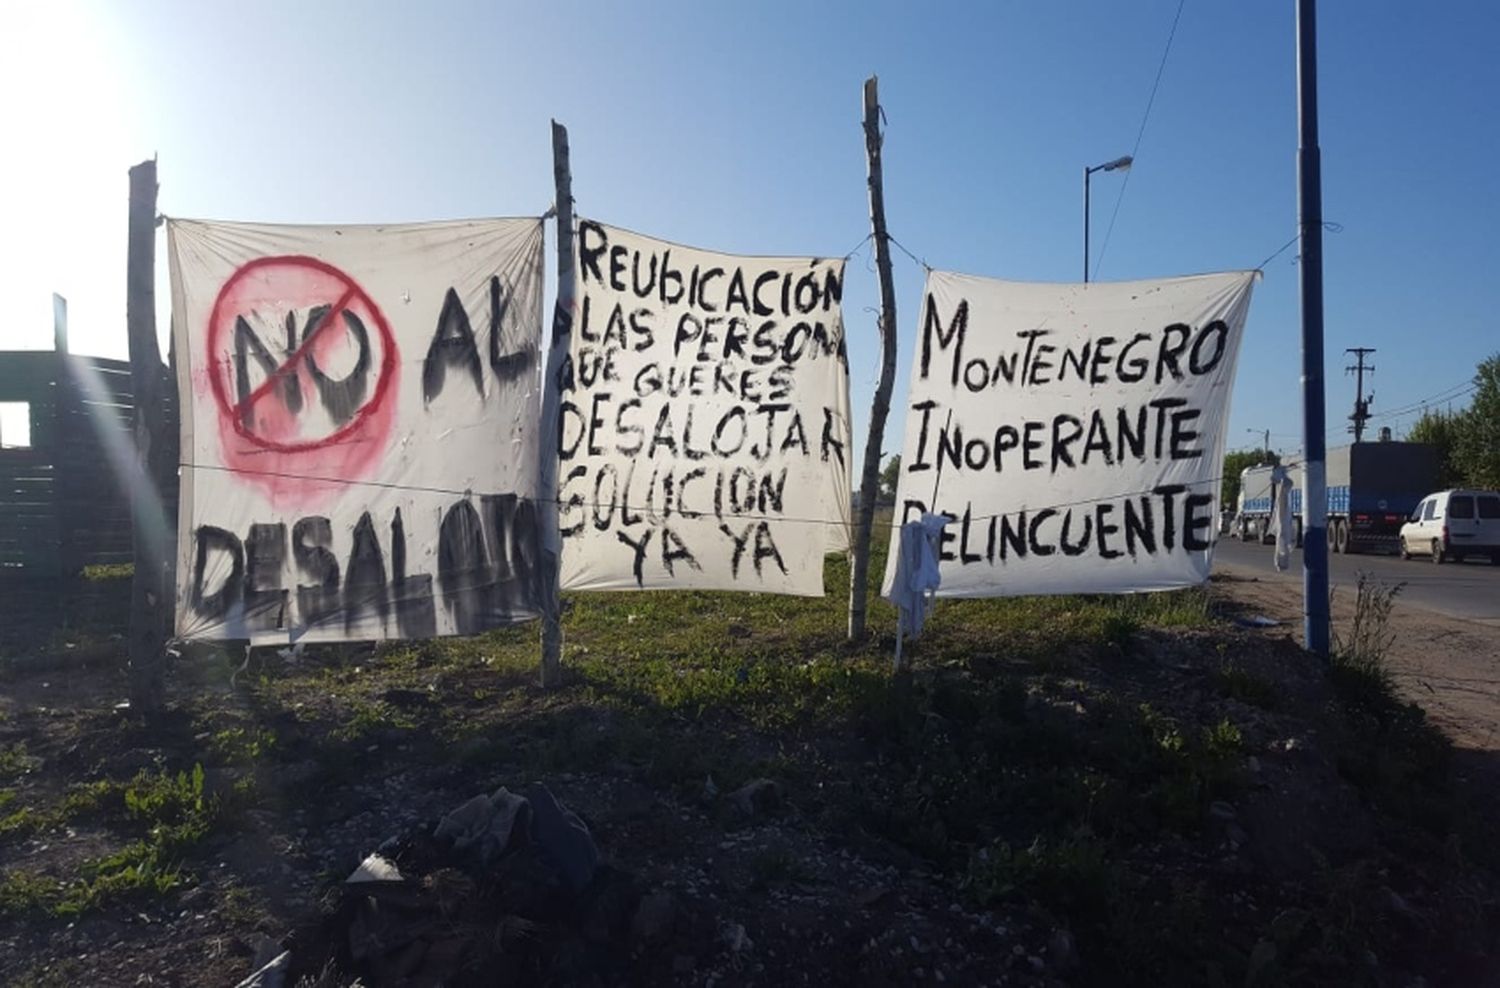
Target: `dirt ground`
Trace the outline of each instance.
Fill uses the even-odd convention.
[[[818,635],[793,622],[784,640],[749,635],[739,599],[696,597],[665,615],[640,604],[586,601],[572,615],[573,657],[564,689],[537,690],[531,629],[425,646],[310,649],[305,657],[269,651],[242,667],[238,656],[206,650],[181,657],[168,672],[169,712],[150,725],[115,706],[126,691],[117,638],[47,648],[0,676],[0,985],[232,985],[287,948],[293,957],[290,983],[339,959],[341,977],[321,984],[1500,985],[1500,867],[1490,838],[1496,817],[1468,807],[1469,791],[1497,776],[1495,677],[1500,631],[1398,605],[1392,626],[1395,679],[1460,746],[1450,774],[1447,748],[1417,710],[1348,690],[1300,648],[1296,586],[1216,576],[1198,614],[1128,606],[1167,598],[1027,602],[941,607],[917,649],[911,678],[891,681],[884,656],[800,653]],[[356,930],[333,924],[349,897],[344,877],[374,849],[433,834],[436,820],[478,794],[539,781],[584,818],[614,883],[570,905],[567,919],[516,908],[479,930],[471,914],[451,914],[418,956],[435,959],[430,980],[381,975],[375,964],[345,964]],[[626,654],[617,622],[581,616],[586,607],[641,607],[622,623],[664,651],[662,659]],[[483,981],[450,978],[441,949],[456,941],[471,957],[484,955]],[[440,902],[443,869],[412,872],[396,892]],[[1245,625],[1259,613],[1283,622],[1269,629]],[[1346,625],[1353,601],[1337,601],[1336,620]],[[738,795],[769,787],[765,805]]]
[[[1500,628],[1444,615],[1404,602],[1398,597],[1391,616],[1391,631],[1395,634],[1388,656],[1393,676],[1403,695],[1422,706],[1459,750],[1489,753],[1500,749]],[[1261,614],[1284,622],[1274,633],[1288,635],[1299,644],[1303,643],[1301,587],[1293,582],[1263,578],[1242,567],[1220,567],[1230,579],[1219,581],[1218,586],[1254,614]],[[1348,594],[1333,598],[1333,617],[1336,628],[1347,627],[1353,617],[1354,599]]]

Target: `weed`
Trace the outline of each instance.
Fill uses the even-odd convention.
[[[1141,622],[1132,614],[1120,612],[1106,615],[1102,622],[1101,635],[1104,641],[1122,650],[1129,646],[1131,639],[1141,630]]]
[[[29,808],[22,807],[0,818],[0,839],[22,839],[45,828],[48,822],[46,817]]]
[[[204,792],[204,770],[201,764],[196,764],[190,776],[185,770],[174,777],[165,772],[153,774],[142,771],[124,790],[123,794],[126,813],[130,818],[150,824],[173,823],[202,816],[206,807]]]
[[[1265,710],[1273,710],[1277,707],[1278,693],[1275,684],[1268,680],[1252,673],[1233,663],[1229,663],[1221,667],[1215,674],[1215,679],[1219,692],[1223,695]]]
[[[1204,750],[1211,761],[1228,764],[1232,764],[1238,757],[1243,747],[1243,733],[1226,717],[1214,726],[1204,730]]]
[[[84,870],[89,876],[70,885],[58,901],[51,904],[50,911],[58,917],[75,917],[85,912],[123,899],[165,895],[183,883],[180,867],[167,862],[170,847],[177,843],[162,843],[155,839],[131,844],[119,852],[86,864]]]
[[[29,772],[36,765],[36,759],[28,755],[26,746],[24,742],[19,741],[8,745],[0,745],[0,778],[12,778]]]
[[[973,857],[961,885],[976,905],[982,908],[1013,896],[1035,900],[1054,913],[1085,919],[1101,919],[1105,915],[1118,880],[1116,869],[1108,860],[1105,845],[1085,829],[1061,839],[1038,836],[1025,848],[1016,848],[1002,842],[980,851]]]
[[[276,746],[276,736],[272,731],[260,728],[231,727],[214,732],[209,741],[209,753],[216,761],[226,764],[248,764],[272,754]]]
[[[1354,613],[1346,634],[1341,634],[1334,627],[1331,672],[1342,688],[1373,696],[1389,695],[1392,685],[1387,656],[1396,635],[1390,624],[1390,616],[1396,600],[1406,584],[1386,585],[1375,580],[1366,573],[1360,572],[1357,579]]]
[[[350,718],[332,733],[333,737],[341,741],[353,743],[374,735],[395,730],[412,730],[418,725],[411,717],[386,702],[360,702],[355,705]]]
[[[123,807],[123,799],[115,803],[115,797],[119,796],[123,788],[121,784],[105,780],[99,780],[95,782],[72,786],[58,807],[58,816],[65,821],[98,813],[109,808],[113,801],[117,807]]]
[[[222,890],[217,913],[235,927],[250,927],[255,926],[266,919],[266,913],[264,907],[258,904],[252,894],[241,885],[230,885]]]
[[[17,915],[40,908],[56,893],[57,883],[35,874],[18,870],[9,870],[0,880],[0,915]]]

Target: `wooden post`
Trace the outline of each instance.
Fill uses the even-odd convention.
[[[540,678],[543,688],[554,688],[561,683],[561,653],[562,645],[560,581],[561,536],[559,526],[558,481],[558,453],[561,423],[559,375],[569,355],[575,304],[575,268],[573,262],[573,208],[567,128],[553,120],[552,127],[557,235],[557,291],[550,345],[546,365],[543,394],[542,435],[539,452],[539,515],[541,531],[542,656]]]
[[[130,169],[126,313],[133,396],[133,433],[140,470],[131,486],[134,571],[128,652],[130,701],[133,711],[149,714],[160,709],[164,700],[163,673],[165,642],[173,598],[167,579],[169,547],[165,543],[165,527],[155,481],[164,474],[165,464],[160,462],[168,447],[164,436],[163,395],[165,381],[155,327],[155,249],[157,206],[156,162],[150,159]]]
[[[863,126],[867,153],[869,202],[873,237],[881,294],[879,325],[882,341],[882,365],[873,405],[865,450],[851,572],[848,636],[851,641],[861,641],[866,633],[869,558],[883,439],[889,408],[897,357],[897,318],[884,205],[881,155],[882,140],[876,76],[865,81],[863,93],[864,115]]]
[[[52,427],[50,439],[54,449],[54,496],[58,509],[58,567],[65,579],[78,578],[81,568],[79,538],[74,526],[67,523],[68,512],[80,503],[87,503],[92,492],[79,490],[75,471],[62,466],[74,446],[82,410],[75,372],[69,352],[67,301],[61,294],[53,293],[55,376],[53,384]]]

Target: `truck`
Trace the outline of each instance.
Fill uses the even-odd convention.
[[[1419,443],[1385,441],[1330,448],[1326,455],[1327,529],[1330,549],[1337,554],[1376,551],[1397,552],[1400,528],[1420,502],[1438,486],[1439,452],[1435,446]],[[1274,500],[1271,479],[1273,467],[1268,465],[1243,469],[1233,535],[1243,540],[1270,541],[1270,517]],[[1295,528],[1295,544],[1301,546],[1304,526],[1302,495],[1304,461],[1294,457],[1285,463],[1291,485],[1290,506]]]

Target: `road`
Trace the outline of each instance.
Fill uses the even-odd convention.
[[[1339,596],[1352,596],[1358,573],[1363,571],[1388,584],[1405,583],[1400,599],[1405,603],[1443,614],[1500,627],[1500,567],[1478,560],[1435,565],[1423,556],[1404,561],[1393,555],[1335,555],[1330,555],[1330,580],[1338,589]],[[1300,585],[1302,578],[1302,551],[1294,550],[1291,566],[1285,573],[1277,573],[1273,566],[1273,546],[1239,541],[1226,537],[1220,539],[1215,550],[1214,567],[1237,576],[1289,581]]]

